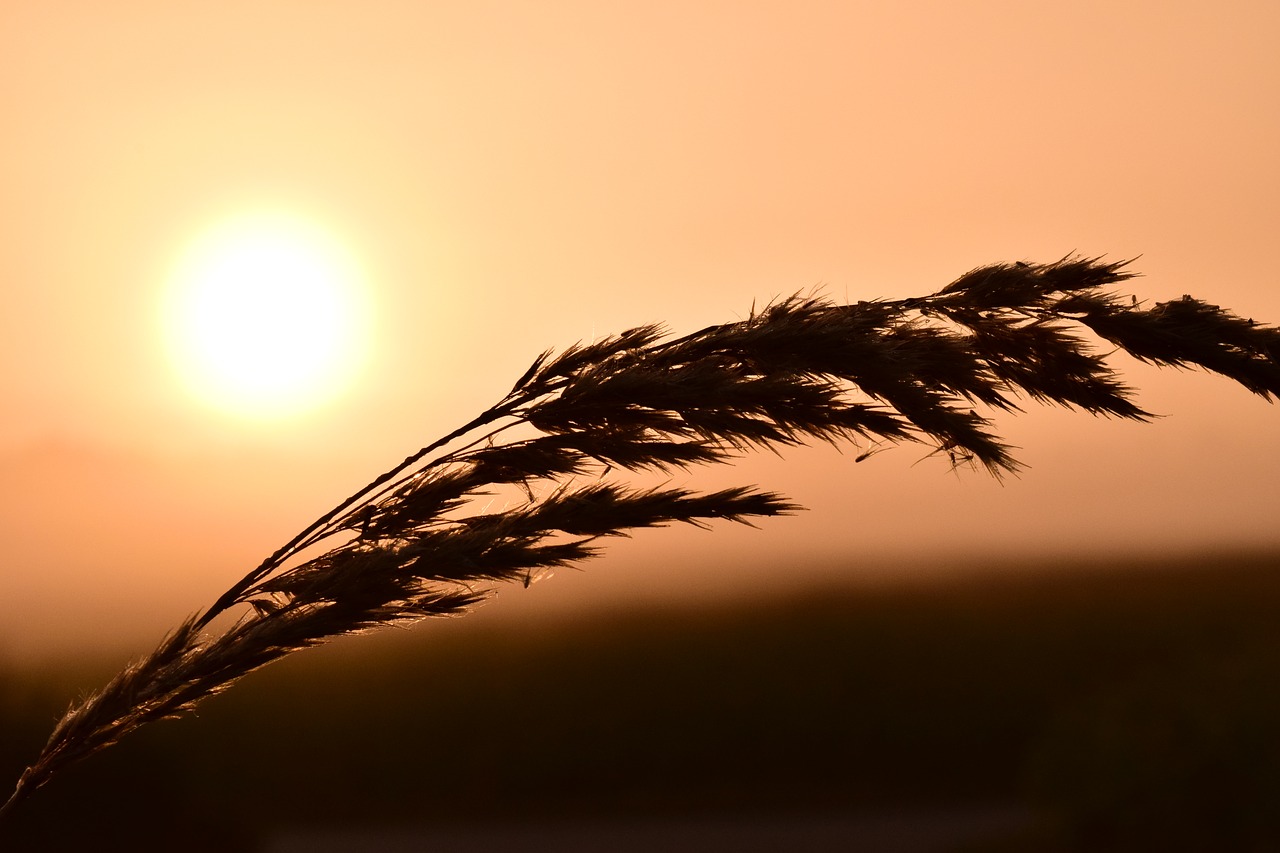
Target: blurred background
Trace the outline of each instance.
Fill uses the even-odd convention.
[[[1280,214],[1280,11],[1271,3],[521,3],[9,3],[0,14],[0,182],[0,396],[0,715],[0,759],[15,778],[63,709],[352,490],[501,397],[537,352],[657,320],[679,333],[746,316],[753,304],[815,287],[838,301],[923,295],[985,262],[1054,260],[1072,252],[1135,260],[1139,299],[1201,298],[1265,322],[1280,321],[1272,253]],[[41,792],[10,831],[52,845],[61,835],[163,832],[279,851],[351,828],[475,822],[762,815],[927,815],[943,829],[918,844],[1122,845],[1164,827],[1172,839],[1246,845],[1273,832],[1258,804],[1278,792],[1277,745],[1259,715],[1272,707],[1280,417],[1264,402],[1218,378],[1117,361],[1147,409],[1169,416],[1143,426],[1036,408],[998,423],[1029,470],[1001,483],[905,447],[862,461],[827,448],[799,449],[689,476],[690,486],[760,483],[810,508],[759,529],[660,530],[614,544],[606,560],[500,596],[469,618],[335,645],[257,675],[189,720],[144,732]],[[187,343],[205,330],[172,308],[194,286],[193,250],[244,220],[288,222],[344,271],[345,341],[307,396],[234,397],[190,369]]]

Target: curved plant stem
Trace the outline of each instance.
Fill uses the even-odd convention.
[[[857,448],[856,462],[893,443],[920,443],[960,464],[975,464],[997,477],[1020,468],[985,412],[1016,413],[1027,398],[1109,417],[1149,420],[1091,338],[1155,365],[1202,368],[1223,375],[1268,400],[1280,394],[1280,331],[1188,296],[1148,306],[1108,289],[1134,277],[1125,263],[1070,257],[1051,264],[994,264],[971,271],[931,296],[840,305],[815,297],[791,297],[756,310],[747,318],[668,340],[652,325],[538,356],[501,401],[380,475],[316,519],[218,597],[206,611],[183,622],[151,653],[67,712],[4,806],[0,818],[59,771],[150,722],[174,718],[273,660],[341,635],[429,617],[463,614],[506,582],[528,584],[535,575],[594,557],[605,539],[641,528],[787,515],[799,508],[776,494],[746,486],[707,492],[664,485],[642,490],[625,482],[627,472],[665,472],[730,461],[743,451],[823,441]],[[480,498],[498,489],[520,496],[493,513]],[[235,610],[236,618],[214,631],[214,619]],[[323,542],[329,550],[303,560],[303,552]]]

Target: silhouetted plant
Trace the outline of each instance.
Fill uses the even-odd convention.
[[[1015,412],[1022,397],[1102,415],[1149,419],[1081,329],[1146,362],[1213,370],[1267,399],[1280,395],[1280,331],[1187,296],[1150,306],[1107,289],[1133,277],[1126,263],[1070,257],[1050,264],[996,264],[971,271],[930,297],[838,305],[818,297],[790,297],[753,312],[749,318],[668,340],[659,326],[643,327],[537,358],[502,400],[456,430],[410,456],[319,518],[224,593],[207,611],[184,622],[154,651],[68,711],[0,814],[64,767],[115,742],[144,723],[176,717],[266,663],[333,637],[409,620],[463,613],[508,580],[527,584],[541,572],[596,556],[600,540],[638,528],[783,515],[797,508],[776,494],[743,487],[703,493],[667,485],[642,489],[619,480],[614,472],[662,472],[731,460],[740,451],[820,440],[858,447],[858,459],[885,443],[921,442],[958,464],[975,463],[998,477],[1018,466],[979,408]],[[479,510],[474,499],[496,488],[510,491],[511,503],[495,513]]]

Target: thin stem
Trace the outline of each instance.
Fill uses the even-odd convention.
[[[223,594],[195,621],[194,630],[199,631],[223,612],[242,601],[242,596],[296,552],[328,535],[312,536],[324,530],[347,509],[421,460],[426,455],[477,428],[507,415],[518,404],[510,399],[489,409],[469,422],[407,457],[400,463],[382,474],[314,521]]]
[[[0,804],[0,823],[3,823],[7,815],[11,813],[19,802],[24,798],[27,790],[25,773],[24,776],[18,780],[12,793],[2,806]]]

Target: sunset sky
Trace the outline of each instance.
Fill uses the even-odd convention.
[[[1051,261],[1072,252],[1136,260],[1135,294],[1154,301],[1189,293],[1267,323],[1280,322],[1280,282],[1274,262],[1280,219],[1280,8],[1271,2],[450,2],[120,2],[7,3],[0,15],[0,274],[5,296],[0,319],[0,662],[95,644],[144,648],[356,487],[500,398],[537,352],[657,320],[679,333],[745,316],[754,302],[817,287],[839,301],[924,295],[973,267],[1000,260]],[[526,590],[513,589],[485,609],[520,614],[657,599],[692,600],[891,574],[927,578],[990,558],[1040,559],[1279,547],[1280,410],[1219,377],[1159,371],[1116,358],[1147,408],[1169,417],[1144,426],[1037,408],[997,422],[1029,470],[1000,484],[904,446],[857,463],[830,450],[796,450],[690,476],[689,485],[755,483],[784,492],[811,511],[750,529],[652,531],[612,547],[611,557]],[[192,258],[246,221],[265,234],[289,233],[341,274],[326,316],[343,344],[297,394],[275,385],[234,400],[187,362],[198,329],[175,304],[193,292]],[[236,375],[267,381],[256,361]]]

